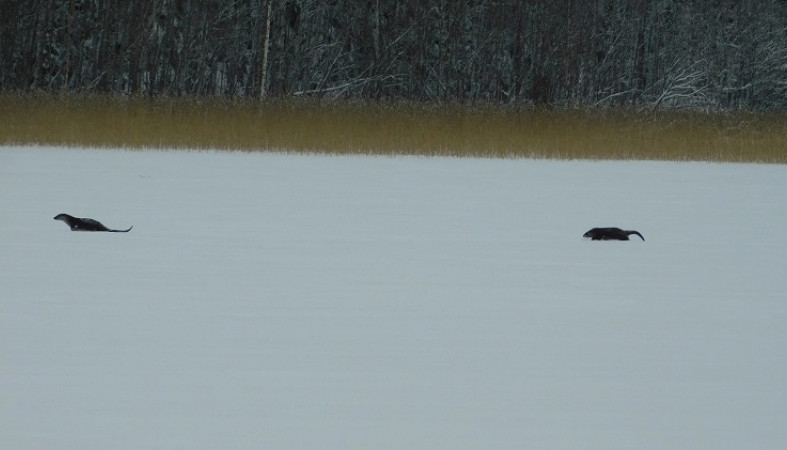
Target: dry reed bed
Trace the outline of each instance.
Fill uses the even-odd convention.
[[[707,113],[684,111],[639,112],[597,109],[518,109],[488,106],[438,106],[408,103],[390,104],[296,100],[259,102],[185,98],[132,98],[105,96],[57,96],[0,94],[0,144],[22,144],[138,148],[202,148],[253,151],[287,151],[337,154],[430,155],[485,157],[522,157],[568,159],[644,159],[787,163],[787,115],[783,113]]]

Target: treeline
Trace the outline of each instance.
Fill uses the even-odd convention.
[[[0,90],[25,91],[250,97],[326,96],[365,99],[400,99],[433,102],[485,102],[515,104],[626,106],[653,108],[687,107],[709,109],[787,110],[787,2],[783,0],[254,0],[243,1],[179,0],[0,0]]]

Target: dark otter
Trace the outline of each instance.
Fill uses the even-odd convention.
[[[90,218],[77,218],[67,214],[61,213],[54,217],[54,220],[61,220],[67,224],[71,229],[73,231],[93,231],[116,232],[127,232],[131,230],[133,226],[125,230],[117,230],[109,229],[99,222]]]
[[[605,228],[594,228],[586,232],[583,237],[593,240],[629,240],[629,235],[634,234],[638,236],[644,241],[644,237],[639,232],[632,230],[624,230],[614,227],[607,227]]]

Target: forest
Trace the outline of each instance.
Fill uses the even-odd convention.
[[[0,90],[8,92],[86,93],[152,96],[205,96],[227,98],[258,98],[323,97],[370,100],[400,100],[435,103],[618,107],[650,109],[689,108],[708,111],[741,110],[770,111],[787,109],[787,1],[781,0],[354,0],[258,0],[236,1],[186,0],[1,0],[0,5]]]

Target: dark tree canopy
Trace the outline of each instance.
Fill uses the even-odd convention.
[[[248,1],[168,0],[1,0],[0,5],[0,90],[251,97],[260,96],[336,96],[349,98],[568,105],[584,105],[766,110],[787,108],[787,2],[780,0],[431,0],[252,0]]]

